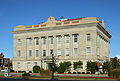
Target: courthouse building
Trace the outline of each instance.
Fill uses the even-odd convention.
[[[55,61],[58,66],[60,62],[69,61],[71,61],[71,63],[79,61],[79,60],[83,62],[83,67],[80,71],[84,72],[85,70],[86,72],[86,65],[87,61],[96,61],[100,62],[109,61],[110,59],[110,40],[111,36],[109,32],[110,31],[107,31],[104,25],[104,20],[100,21],[95,17],[89,17],[73,19],[67,19],[65,18],[60,20],[56,20],[53,16],[49,17],[47,21],[36,25],[32,25],[28,26],[21,25],[14,27],[14,31],[12,32],[14,36],[13,39],[13,49],[14,47],[13,56],[13,69],[16,71],[32,71],[33,66],[38,65],[43,68],[45,69],[49,69],[49,65],[52,61],[52,59],[51,61],[52,53],[54,54],[56,61]],[[72,67],[70,71],[74,71]]]

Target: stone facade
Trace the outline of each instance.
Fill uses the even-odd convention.
[[[46,69],[50,68],[49,67],[49,63],[51,63],[52,62],[50,53],[53,52],[54,55],[56,60],[56,64],[59,64],[60,62],[67,61],[71,61],[71,63],[81,60],[83,63],[83,68],[79,71],[85,71],[86,67],[86,62],[91,60],[94,61],[102,62],[108,60],[110,60],[110,40],[111,36],[109,32],[105,29],[104,25],[104,21],[97,21],[99,20],[95,17],[90,17],[74,19],[63,19],[60,21],[57,20],[52,16],[48,18],[48,21],[36,25],[26,26],[22,25],[18,26],[15,27],[13,32],[12,33],[14,34],[13,41],[13,46],[14,50],[13,57],[13,69],[16,71],[20,71],[18,70],[25,71],[31,71],[34,65],[38,65],[43,68]],[[72,67],[70,71],[74,71]]]

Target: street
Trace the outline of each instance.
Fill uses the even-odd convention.
[[[0,81],[104,81],[102,80],[51,80],[39,79],[17,79],[5,78],[0,78]],[[106,81],[120,81],[120,80],[103,80]]]

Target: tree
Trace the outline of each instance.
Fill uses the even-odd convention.
[[[34,66],[33,69],[34,74],[35,73],[39,73],[40,71],[40,66]]]
[[[58,68],[59,67],[55,64],[53,69],[52,65],[53,67],[52,63],[50,64],[49,65],[50,69],[49,67],[50,71],[52,71],[56,72]]]
[[[103,72],[103,73],[107,72],[108,73],[110,71],[111,65],[109,61],[105,62],[104,62],[102,66]]]
[[[78,68],[82,68],[83,62],[81,61],[77,61],[79,62],[74,62],[73,64],[74,70],[77,70]]]
[[[98,67],[97,69],[97,62],[88,61],[87,64],[87,71],[89,71],[93,74],[97,71]]]
[[[114,69],[119,68],[120,66],[119,59],[118,61],[117,57],[115,57],[111,64],[113,70]]]
[[[70,66],[72,65],[70,61],[66,62],[64,62],[62,63],[61,61],[60,65],[57,70],[58,73],[64,73],[66,71],[70,71]]]

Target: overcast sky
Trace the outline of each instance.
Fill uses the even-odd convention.
[[[97,17],[99,20],[104,19],[106,29],[109,30],[112,36],[111,41],[111,57],[115,57],[116,55],[120,54],[120,24],[120,0],[0,0],[0,52],[2,52],[6,55],[4,56],[7,57],[13,58],[13,36],[11,32],[15,26],[20,25],[33,25],[46,21],[48,17],[52,16],[56,18],[56,19],[60,19],[61,16],[63,16],[66,18],[70,18],[70,19],[74,18],[89,17]]]

